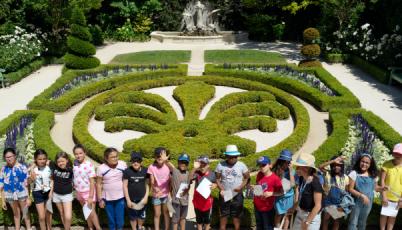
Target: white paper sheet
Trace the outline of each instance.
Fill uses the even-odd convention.
[[[223,192],[223,197],[225,202],[231,200],[232,200],[235,195],[235,192],[231,190],[226,190],[224,191]]]
[[[85,219],[86,220],[87,220],[92,211],[92,209],[86,204],[84,204],[83,207],[83,212]]]
[[[398,203],[396,202],[388,202],[388,206],[386,207],[382,206],[381,213],[381,215],[392,217],[396,217],[398,213]]]
[[[50,199],[49,198],[46,202],[46,210],[50,212],[50,213],[54,213],[53,212],[52,200]]]
[[[188,184],[186,183],[181,183],[177,193],[176,195],[177,196],[175,197],[180,199],[181,197],[181,195],[184,191],[185,190],[188,188]]]
[[[254,196],[262,196],[263,194],[263,189],[261,185],[255,185],[253,188],[253,192]]]
[[[345,216],[345,213],[343,211],[339,211],[336,205],[330,205],[325,208],[325,211],[334,219],[338,219]]]
[[[206,199],[210,196],[211,192],[211,188],[212,182],[206,178],[204,178],[198,186],[196,190],[197,190],[198,194],[199,193]]]

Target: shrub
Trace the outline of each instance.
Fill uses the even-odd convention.
[[[326,53],[324,56],[325,60],[330,63],[344,63],[349,61],[350,55],[346,54],[329,53]]]
[[[382,69],[379,67],[355,55],[350,55],[349,62],[355,65],[382,83],[387,84],[389,80],[389,77],[386,70]]]
[[[316,40],[320,38],[320,34],[318,30],[315,28],[310,28],[312,27],[305,29],[303,32],[303,39],[305,44],[310,44],[314,42],[314,40]]]
[[[91,32],[92,39],[92,43],[96,46],[100,46],[104,44],[104,39],[102,30],[99,25],[90,25],[89,28],[90,34]]]
[[[301,62],[300,60],[299,67],[305,68],[316,67],[322,67],[321,61],[320,63],[318,60],[302,60]]]
[[[10,72],[6,74],[3,74],[6,78],[7,79],[9,84],[13,84],[20,81],[21,80],[33,72],[39,69],[45,64],[45,60],[42,58],[38,58],[40,59],[35,60],[30,63],[27,64],[18,70],[14,72]]]
[[[302,55],[308,58],[308,59],[312,59],[316,58],[320,55],[321,49],[320,51],[320,46],[317,44],[310,44],[306,45],[303,45],[302,49],[301,50]]]
[[[76,69],[86,69],[93,68],[101,64],[98,58],[90,56],[96,53],[95,47],[89,42],[93,39],[86,26],[86,22],[85,17],[81,9],[77,8],[73,9],[71,20],[71,34],[67,39],[68,53],[64,57],[65,62],[67,68]]]

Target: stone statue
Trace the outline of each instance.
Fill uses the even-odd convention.
[[[198,36],[213,35],[217,34],[218,23],[213,20],[213,15],[220,11],[219,9],[212,10],[208,3],[203,4],[200,0],[191,0],[187,5],[183,13],[182,23],[181,27],[182,35]]]

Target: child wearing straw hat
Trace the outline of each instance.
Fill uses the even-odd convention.
[[[243,211],[243,195],[242,190],[247,184],[250,177],[249,171],[246,165],[242,162],[237,159],[240,154],[238,150],[236,145],[228,145],[225,152],[226,160],[219,163],[215,171],[216,175],[216,179],[217,185],[220,190],[220,229],[226,229],[226,226],[228,217],[232,217],[235,230],[240,230],[240,219],[242,215]]]
[[[296,172],[300,179],[298,188],[299,194],[298,204],[297,209],[297,213],[294,224],[293,229],[310,230],[319,230],[321,222],[321,211],[322,205],[323,189],[318,177],[316,175],[315,159],[313,155],[302,153],[295,155],[294,160],[292,163],[296,168]]]

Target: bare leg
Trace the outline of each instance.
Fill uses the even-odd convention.
[[[20,226],[21,212],[19,205],[18,206],[18,201],[12,201],[14,202],[9,202],[10,205],[12,209],[14,217],[15,230],[20,230],[21,224]]]
[[[221,217],[220,220],[220,230],[226,230],[227,221],[227,217]]]
[[[90,230],[94,228],[98,230],[100,230],[101,229],[97,213],[96,212],[96,203],[94,202],[92,206],[93,206],[93,210],[87,220],[88,227]],[[81,200],[79,201],[81,205],[82,207],[85,203],[85,202]]]
[[[203,228],[203,224],[197,224],[197,230],[202,230]]]
[[[180,219],[180,230],[185,230],[186,220],[184,219]]]
[[[155,230],[159,230],[160,219],[161,213],[161,205],[154,205],[154,228]]]
[[[241,221],[240,218],[233,218],[233,222],[235,230],[240,230],[240,225]]]
[[[283,215],[281,215],[275,214],[274,221],[275,226],[279,228],[280,226]]]
[[[205,224],[205,230],[210,230],[210,224]]]
[[[65,225],[64,214],[63,203],[59,202],[55,204],[57,205],[56,206],[60,214],[61,220],[63,224],[64,227]]]
[[[322,230],[328,230],[328,226],[330,219],[330,215],[326,212],[324,212],[324,214],[322,224]]]
[[[169,230],[170,228],[170,220],[169,211],[166,204],[162,204],[162,209],[164,217],[165,229],[165,230]]]
[[[70,230],[72,218],[72,202],[65,202],[64,204],[63,202],[64,219],[64,229],[66,230]]]
[[[143,229],[144,221],[145,220],[139,219],[137,221],[139,229],[142,230]]]
[[[31,228],[31,223],[30,219],[29,210],[24,220],[25,221],[25,225],[26,229],[30,230]],[[19,201],[19,204],[20,210],[23,210],[24,206],[25,208],[27,204],[26,201],[27,200],[22,200],[24,201]]]
[[[380,218],[380,230],[385,230],[386,228],[387,221],[388,217],[386,216],[381,215]]]
[[[47,230],[51,230],[52,228],[52,213],[51,213],[48,211],[46,211],[46,228]]]
[[[338,230],[340,225],[339,220],[333,220],[333,225],[332,230]]]
[[[394,217],[388,217],[387,224],[387,230],[393,230],[393,226],[394,228],[396,218]]]
[[[137,230],[137,220],[130,220],[130,223],[132,230]]]
[[[41,204],[36,204],[36,208],[38,212],[38,216],[40,227],[41,230],[45,230],[47,229],[46,224],[46,216],[45,203],[39,203]]]

